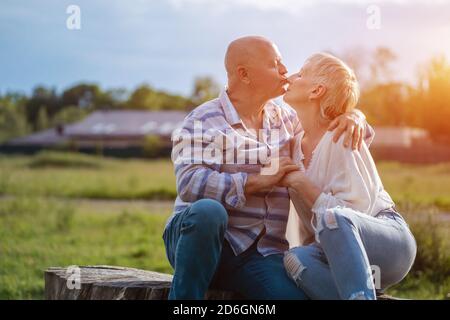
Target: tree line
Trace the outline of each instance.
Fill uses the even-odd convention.
[[[410,83],[393,80],[392,64],[397,60],[396,54],[386,47],[379,47],[369,52],[361,52],[358,48],[335,54],[345,61],[354,69],[361,84],[361,95],[359,107],[366,115],[369,123],[375,126],[410,126],[426,129],[435,141],[450,145],[450,65],[444,56],[434,57],[419,69],[414,83]],[[143,110],[179,110],[188,111],[201,103],[217,96],[221,86],[211,77],[203,76],[195,79],[192,92],[188,97],[156,89],[147,84],[143,84],[131,91],[119,88],[104,90],[97,84],[79,83],[59,93],[55,89],[42,86],[35,87],[30,96],[15,92],[8,92],[0,96],[0,143],[11,138],[63,124],[78,121],[93,111],[98,110],[138,109]]]
[[[103,90],[99,85],[90,83],[79,83],[59,93],[55,89],[40,85],[34,88],[30,96],[16,92],[8,92],[0,96],[0,143],[12,138],[64,124],[70,123],[80,120],[93,111],[102,110],[175,110],[188,111],[200,104],[217,96],[220,90],[220,85],[208,76],[202,76],[195,79],[193,88],[190,96],[184,96],[167,92],[163,90],[158,90],[147,84],[140,85],[130,92],[122,88]]]

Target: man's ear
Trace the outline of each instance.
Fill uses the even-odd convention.
[[[239,65],[237,68],[237,73],[239,80],[245,83],[245,84],[249,84],[250,82],[250,81],[247,68],[245,66]]]
[[[327,90],[326,87],[320,84],[316,86],[315,86],[311,92],[309,98],[311,100],[320,99],[325,94]]]

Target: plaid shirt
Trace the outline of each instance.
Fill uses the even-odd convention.
[[[208,198],[221,202],[227,210],[229,217],[225,236],[237,256],[247,249],[258,239],[257,250],[265,256],[286,251],[289,246],[285,236],[290,204],[289,194],[287,188],[275,187],[269,192],[262,192],[245,197],[244,188],[249,173],[259,173],[261,168],[275,151],[281,156],[291,156],[290,141],[302,129],[294,109],[287,106],[280,106],[271,100],[264,108],[263,123],[263,138],[257,138],[252,131],[246,129],[224,89],[218,98],[207,102],[193,110],[185,119],[181,127],[173,135],[172,159],[174,163],[178,195],[175,202],[174,213],[167,221],[166,228],[174,216],[199,199]],[[201,153],[211,147],[212,137],[216,138],[209,157]],[[255,152],[261,152],[262,157],[255,161]],[[274,139],[273,132],[277,132]],[[201,128],[195,128],[200,124]]]

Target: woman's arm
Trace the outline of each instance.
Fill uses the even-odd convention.
[[[329,144],[329,151],[322,160],[321,168],[327,170],[325,185],[322,190],[302,172],[293,172],[288,174],[281,182],[283,185],[293,189],[298,197],[300,197],[304,207],[313,212],[322,209],[326,209],[338,206],[349,207],[362,212],[367,212],[370,208],[373,198],[377,196],[379,178],[375,169],[373,162],[364,160],[362,154],[366,158],[369,156],[367,146],[363,145],[360,151],[352,150],[343,146],[341,142]]]
[[[343,114],[334,119],[330,124],[328,128],[329,132],[334,130],[334,136],[333,141],[336,142],[340,139],[341,135],[345,132],[345,137],[343,141],[345,146],[347,147],[351,144],[353,149],[361,150],[362,142],[365,141],[366,145],[370,146],[374,138],[375,133],[372,127],[367,123],[365,115],[358,109],[355,109],[351,111]]]
[[[301,198],[303,203],[308,210],[311,210],[315,202],[322,192],[315,184],[311,182],[309,178],[301,171],[293,171],[285,176],[281,182],[281,186],[292,188],[297,196]]]

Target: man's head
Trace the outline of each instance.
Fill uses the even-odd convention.
[[[248,36],[234,40],[229,44],[225,58],[225,66],[228,77],[228,87],[232,90],[243,90],[267,100],[282,95],[285,91],[284,87],[287,83],[286,78],[287,69],[281,61],[281,56],[276,45],[266,38],[259,36]]]

